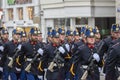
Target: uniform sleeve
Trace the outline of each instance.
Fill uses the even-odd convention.
[[[6,43],[4,46],[4,55],[7,55],[8,51],[8,47]]]
[[[116,76],[115,73],[116,73],[115,68],[117,56],[117,51],[115,49],[111,49],[109,52],[108,57],[107,55],[106,66],[106,80],[114,80],[115,76]]]

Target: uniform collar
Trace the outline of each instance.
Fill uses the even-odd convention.
[[[35,45],[37,44],[37,41],[30,41],[30,44]]]
[[[52,43],[53,47],[57,47],[58,45],[54,43],[53,44]]]
[[[90,49],[92,49],[96,46],[94,44],[87,44]]]

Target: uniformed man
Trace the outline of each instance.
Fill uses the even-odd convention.
[[[8,42],[8,33],[7,29],[3,28],[1,31],[1,35],[0,44],[1,48],[0,55],[0,79],[2,79],[3,72],[3,68],[5,56],[3,53],[3,49],[4,49],[3,45],[7,42]]]
[[[31,28],[30,32],[31,36],[30,40],[23,44],[21,49],[22,53],[24,56],[25,60],[23,64],[25,65],[23,65],[24,67],[26,78],[28,80],[42,80],[43,78],[43,73],[41,69],[41,65],[40,60],[41,62],[41,57],[43,56],[43,52],[42,45],[41,47],[38,43],[38,32],[33,28]]]
[[[102,46],[100,53],[100,56],[103,57],[105,52],[106,54],[110,46],[111,42],[112,41],[116,39],[118,39],[119,32],[118,34],[119,28],[118,29],[116,24],[113,24],[111,28],[111,36],[109,36],[106,38],[100,41],[99,46]]]
[[[44,42],[42,37],[42,33],[39,28],[38,30],[37,28],[38,34],[38,44],[43,47],[41,48],[45,48],[47,46],[45,45],[49,45],[45,43],[47,42]],[[42,80],[44,79],[42,78],[46,79],[46,75],[47,67],[45,59],[44,59],[41,61],[39,62],[44,66],[42,66],[44,70],[44,75],[42,70],[42,75],[39,75],[39,78],[40,76]],[[45,54],[44,58],[46,56]]]
[[[15,68],[15,62],[14,64],[15,59],[14,59],[17,55],[16,51],[18,50],[20,35],[20,31],[16,29],[14,29],[12,33],[13,37],[13,39],[12,40],[7,42],[6,44],[5,42],[4,49],[4,55],[6,56],[5,60],[5,64],[3,68],[4,71],[3,76],[3,80],[8,80],[9,79],[9,75],[12,80],[17,80],[17,76],[15,72],[17,71]]]
[[[8,37],[9,39],[9,34],[7,29],[3,29],[1,32],[2,42],[5,43],[9,41],[9,40]]]
[[[3,74],[3,70],[4,60],[3,51],[4,49],[3,44],[1,39],[0,41],[0,79],[2,79]]]
[[[104,64],[103,67],[103,71],[105,74],[106,69],[106,65],[105,62],[107,54],[104,53],[110,52],[109,51],[110,49],[109,48],[113,45],[113,41],[118,39],[119,37],[118,38],[119,34],[119,26],[117,24],[113,24],[111,28],[111,36],[108,37],[100,41],[101,42],[97,45],[102,48],[101,49],[99,52],[101,60],[103,59],[104,60],[103,63]]]
[[[64,80],[65,79],[65,75],[64,71],[65,73],[63,66],[64,68],[64,57],[63,57],[65,52],[64,47],[63,49],[62,45],[60,46],[59,34],[56,30],[52,30],[52,43],[47,46],[46,49],[47,55],[48,55],[46,59],[47,59],[48,63],[48,67],[47,74],[46,73],[47,80]]]
[[[106,62],[105,62],[106,68],[105,69],[106,69],[106,80],[117,80],[118,75],[119,76],[118,68],[117,67],[119,67],[119,61],[118,61],[118,64],[116,60],[118,59],[115,57],[117,55],[118,57],[119,53],[117,54],[116,50],[118,49],[119,46],[119,42],[120,42],[120,28],[118,24],[116,24],[116,26],[114,26],[114,30],[116,32],[116,35],[117,35],[118,39],[114,40],[111,42],[108,52],[107,52],[107,58],[106,58]],[[110,77],[111,74],[113,77]],[[114,52],[114,56],[112,56]],[[110,72],[113,72],[113,73]],[[111,69],[111,68],[113,68]],[[113,73],[115,73],[113,74]]]
[[[78,48],[80,46],[84,44],[85,44],[86,40],[85,42],[85,33],[84,35],[86,28],[87,27],[81,27],[81,29],[78,33],[78,31],[74,31],[74,35],[75,35],[77,39],[75,39],[74,44],[73,53],[73,57],[72,55],[71,61],[74,61],[72,60],[74,55],[74,54]],[[72,76],[73,76],[72,79],[76,80],[77,76],[74,72],[76,72],[76,70],[78,65],[77,60],[73,62],[75,63],[71,65],[70,71]],[[74,68],[73,66],[74,64]],[[79,35],[79,33],[80,33],[80,34]]]
[[[18,73],[19,77],[20,80],[26,80],[26,74],[25,76],[24,65],[23,67],[24,63],[25,58],[24,60],[24,55],[22,55],[22,51],[21,54],[20,52],[16,59],[16,67],[17,69],[21,69],[21,72]],[[27,33],[23,30],[23,32],[22,30],[20,35],[21,37],[20,44],[22,44],[22,45],[26,43],[28,41],[27,37]]]
[[[119,50],[120,46],[120,39],[118,42],[111,47],[108,53],[108,55],[106,59],[106,75],[105,80],[119,80],[117,79],[120,75],[118,69],[119,66],[120,68],[120,48]]]
[[[93,32],[91,28],[90,29],[86,29],[85,36],[86,34],[86,43],[80,46],[79,47],[75,54],[73,58],[75,59],[72,61],[76,61],[77,59],[78,63],[77,70],[75,72],[76,76],[75,80],[78,80],[82,78],[83,76],[84,70],[88,70],[88,73],[87,78],[84,79],[91,80],[100,80],[98,66],[100,59],[99,54],[98,56],[97,51],[95,45],[95,37]],[[89,66],[91,63],[92,62],[93,62],[92,66]],[[95,60],[93,63],[94,58]],[[73,65],[72,67],[74,67]],[[87,68],[89,67],[89,69]]]
[[[119,34],[120,36],[120,28],[119,24],[115,24],[113,27],[115,34],[116,32],[115,36],[116,34],[116,39],[111,41],[110,46],[110,47],[117,43],[119,41],[120,37]]]

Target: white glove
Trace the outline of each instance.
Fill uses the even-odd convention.
[[[58,49],[63,55],[65,52],[64,48],[60,46]]]
[[[100,67],[98,67],[99,72],[102,72],[102,68]]]
[[[41,55],[43,55],[43,51],[44,53],[43,49],[39,48],[37,52]]]
[[[21,50],[22,45],[20,43],[17,48],[17,49]]]
[[[94,52],[93,57],[98,63],[100,60],[100,58],[98,54],[96,52],[95,54]]]
[[[0,50],[3,51],[4,49],[4,47],[2,46],[0,46]]]
[[[68,52],[70,51],[70,47],[69,44],[65,44],[65,46]]]

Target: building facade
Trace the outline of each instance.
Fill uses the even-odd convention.
[[[24,28],[28,33],[31,27],[39,27],[40,10],[40,0],[34,0],[36,1],[32,0],[1,0],[3,1],[2,4],[3,4],[2,6],[4,14],[2,22],[8,29],[9,31],[9,35],[11,39],[12,34],[12,30],[17,27],[19,27]]]
[[[116,24],[117,22],[120,26],[120,0],[116,0]]]
[[[98,26],[101,31],[103,34],[108,33],[109,30],[111,26],[111,24],[115,23],[116,12],[114,11],[116,10],[115,5],[115,0],[2,0],[2,6],[4,14],[2,22],[3,22],[8,29],[10,34],[9,33],[10,37],[12,35],[11,31],[12,31],[14,27],[20,27],[25,28],[29,33],[29,29],[36,26],[37,27],[39,26],[43,34],[42,37],[43,35],[44,41],[46,38],[48,29],[59,27],[63,27],[66,29],[64,30],[70,29],[75,30],[77,27],[78,29],[82,26],[88,25],[91,26]]]
[[[78,28],[87,24],[87,25],[91,26],[95,27],[93,26],[98,26],[101,30],[101,31],[103,34],[106,33],[111,26],[111,24],[115,23],[115,0],[41,0],[41,6],[43,11],[43,15],[42,17],[44,21],[43,22],[45,23],[41,23],[46,27],[45,30],[46,31],[48,30],[46,29],[52,28],[64,26],[66,30],[67,29],[70,29],[75,30],[75,28]]]
[[[1,9],[2,5],[2,0],[0,0],[0,26],[1,28],[2,19],[1,21],[2,15],[2,7]]]

